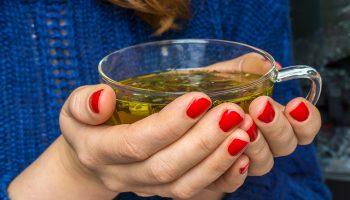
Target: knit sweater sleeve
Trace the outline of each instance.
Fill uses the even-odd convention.
[[[251,0],[241,1],[229,0],[227,1],[222,1],[223,8],[222,21],[223,37],[225,39],[247,43],[265,50],[284,66],[292,65],[291,36],[291,30],[289,13],[290,9],[289,1],[283,0]],[[248,177],[243,186],[237,191],[226,196],[226,199],[331,199],[330,194],[323,181],[316,154],[315,146],[313,144],[306,146],[298,146],[295,152],[291,155],[281,158],[275,159],[275,164],[271,172],[266,175],[259,177]],[[289,81],[284,84],[275,84],[273,98],[280,103],[285,104],[294,97],[301,96],[300,88],[296,82]]]
[[[0,199],[3,200],[7,200],[9,199],[7,189],[10,183],[15,177],[18,174],[10,172],[6,172],[0,175]]]

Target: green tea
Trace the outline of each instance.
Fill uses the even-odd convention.
[[[246,112],[251,101],[257,97],[263,95],[271,96],[273,87],[272,81],[268,80],[249,88],[244,89],[244,85],[260,78],[260,75],[238,72],[232,73],[213,71],[209,71],[190,69],[192,70],[172,70],[143,75],[119,81],[122,85],[129,86],[129,88],[142,89],[143,92],[136,92],[124,91],[121,89],[116,89],[117,100],[116,105],[116,109],[110,121],[111,124],[119,124],[132,123],[161,110],[167,104],[173,100],[181,93],[195,91],[199,91],[208,94],[211,98],[214,106],[224,102],[231,102],[239,104]]]

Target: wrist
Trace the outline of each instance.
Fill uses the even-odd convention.
[[[61,199],[112,199],[118,194],[107,189],[97,177],[90,171],[86,168],[83,167],[75,157],[75,153],[62,136],[60,136],[41,156],[12,181],[8,189],[11,199],[50,199],[54,198]]]
[[[113,191],[108,190],[102,182],[96,175],[93,171],[84,166],[79,160],[76,153],[62,135],[57,139],[58,145],[58,154],[59,162],[62,168],[62,172],[66,177],[70,179],[70,183],[74,185],[79,185],[83,191],[94,191],[95,195],[101,199],[111,199],[118,195],[118,193]]]

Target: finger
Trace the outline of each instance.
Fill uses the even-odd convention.
[[[272,168],[274,163],[272,151],[271,153],[269,146],[266,141],[264,137],[260,132],[255,123],[249,115],[247,114],[243,123],[242,122],[241,128],[247,132],[251,139],[251,141],[246,150],[245,149],[245,154],[249,157],[250,163],[249,175],[252,176],[261,176],[269,172]]]
[[[189,130],[187,134],[168,147],[159,152],[144,163],[136,165],[131,176],[135,177],[135,181],[139,182],[146,181],[151,184],[154,183],[165,183],[173,181],[213,152],[229,135],[230,131],[231,131],[238,127],[243,120],[244,112],[240,107],[232,103],[224,103],[212,109],[193,127]],[[145,168],[148,169],[145,174]]]
[[[95,133],[103,132],[103,130],[107,127],[103,126],[94,126],[103,123],[111,116],[114,110],[115,106],[115,93],[109,86],[102,84],[99,85],[87,86],[80,87],[73,91],[71,95],[69,96],[62,109],[59,120],[60,122],[60,128],[64,137],[71,146],[78,152],[85,148],[86,140],[87,136],[92,135]]]
[[[227,193],[231,193],[237,190],[244,182],[247,176],[248,169],[250,165],[250,161],[248,157],[248,156],[244,155],[244,154],[239,157],[231,167],[220,177],[206,188],[212,191],[219,191]]]
[[[252,118],[262,133],[268,144],[270,149],[274,156],[283,156],[288,155],[294,151],[297,145],[298,141],[289,122],[281,110],[282,106],[269,97],[261,96],[252,101],[249,108],[249,113]]]
[[[282,69],[282,65],[278,62],[276,60],[275,65],[276,63],[276,67],[278,70]]]
[[[225,140],[212,154],[205,159],[174,182],[169,183],[155,186],[143,185],[141,190],[146,193],[152,191],[163,196],[169,196],[182,199],[187,199],[195,195],[200,191],[204,189],[225,173],[240,156],[249,143],[249,136],[244,131],[240,129],[235,129]],[[246,173],[245,170],[247,169],[241,169],[242,173]],[[239,178],[243,176],[235,177],[235,178]]]
[[[92,125],[96,125],[104,123],[108,119],[110,118],[115,108],[115,93],[112,88],[108,86],[103,84],[98,84],[100,85],[84,86],[80,87],[73,91],[65,103],[62,109],[61,116],[66,119],[73,118],[81,123]]]
[[[82,162],[92,166],[97,162],[100,164],[126,163],[127,162],[144,160],[155,152],[176,140],[197,122],[211,105],[210,99],[205,94],[194,92],[181,96],[168,105],[161,111],[135,123],[130,125],[104,126],[93,126],[79,122],[83,121],[76,120],[73,114],[69,114],[73,108],[70,108],[68,103],[61,115],[60,122],[61,128],[65,136],[75,149]],[[76,91],[76,96],[80,96],[79,94],[87,92],[85,87]],[[105,97],[108,90],[108,86],[100,95],[100,99]],[[101,106],[99,114],[103,114],[105,104],[100,103]],[[84,97],[89,95],[80,95]],[[98,89],[94,91],[99,91],[99,87]]]
[[[200,163],[185,174],[180,178],[171,184],[172,186],[172,194],[177,197],[186,199],[193,196],[208,186],[216,180],[226,172],[240,156],[249,143],[249,137],[246,132],[240,129],[236,129],[213,153]],[[237,183],[242,182],[245,176],[239,175],[235,176]],[[236,167],[241,169],[240,161]],[[245,169],[242,169],[241,172],[245,174]],[[237,169],[238,173],[241,170]]]
[[[183,135],[198,121],[209,108],[211,104],[209,97],[202,93],[197,92],[193,92],[184,95],[176,99],[165,107],[159,112],[134,123],[129,125],[119,126],[112,127],[108,133],[102,134],[97,134],[95,139],[94,137],[95,144],[98,148],[97,151],[111,163],[108,164],[121,163],[144,160],[153,154],[177,140]]]
[[[287,104],[284,112],[294,131],[300,145],[310,144],[313,140],[318,132],[321,126],[321,117],[319,112],[317,108],[307,100],[303,98],[295,98]]]
[[[263,75],[267,73],[271,68],[272,67],[270,62],[263,56],[257,53],[251,52],[253,53],[248,53],[234,59],[222,62],[216,63],[205,68],[206,69],[213,70],[221,72],[232,73],[243,72],[247,73]]]

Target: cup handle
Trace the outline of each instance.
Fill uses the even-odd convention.
[[[311,87],[306,99],[315,105],[319,99],[322,87],[322,80],[320,75],[317,70],[311,67],[302,65],[296,65],[298,66],[294,66],[283,68],[278,72],[276,82],[280,82],[297,79],[303,78],[305,79],[309,79],[311,83]]]

